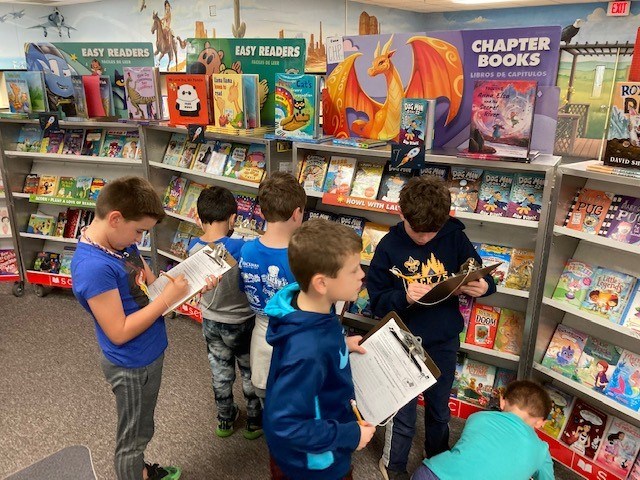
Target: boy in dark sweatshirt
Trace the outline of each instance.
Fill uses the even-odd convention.
[[[433,306],[422,306],[419,301],[435,284],[457,273],[467,259],[472,258],[480,265],[482,261],[465,233],[463,223],[449,216],[451,200],[449,191],[441,180],[430,176],[413,177],[402,189],[399,203],[402,221],[392,228],[377,246],[367,277],[367,286],[374,315],[382,317],[391,311],[396,311],[414,335],[421,337],[423,346],[442,372],[436,385],[425,391],[425,453],[428,458],[448,449],[450,412],[448,406],[449,394],[453,383],[460,333],[463,328],[457,294]],[[415,430],[417,398],[401,409],[387,426],[386,442],[380,468],[385,479],[409,479],[406,466]],[[491,275],[461,287],[458,292],[477,297],[489,295],[495,292],[496,288]]]
[[[365,422],[358,424],[349,402],[355,397],[349,362],[349,351],[364,352],[357,344],[361,337],[345,339],[342,327],[334,309],[334,303],[340,300],[353,301],[357,298],[364,275],[360,265],[361,238],[349,227],[325,220],[315,219],[305,223],[293,234],[288,249],[289,264],[297,282],[282,288],[268,303],[264,311],[269,317],[267,341],[273,348],[264,413],[264,431],[271,455],[271,478],[279,480],[330,480],[351,479],[351,454],[365,447],[375,433],[375,427]]]

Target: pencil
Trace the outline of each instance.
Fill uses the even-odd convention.
[[[357,405],[356,401],[352,399],[350,402],[352,409],[356,417],[359,424],[364,424],[364,421],[357,407]]]
[[[175,278],[165,272],[161,272],[160,275],[163,276],[167,277],[170,281],[175,282]]]

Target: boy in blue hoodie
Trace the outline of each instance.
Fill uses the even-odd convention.
[[[272,458],[271,469],[272,479],[307,480],[330,480],[351,479],[351,453],[365,447],[375,433],[375,427],[365,422],[359,425],[349,403],[355,396],[349,363],[349,350],[364,352],[361,347],[356,347],[359,337],[351,337],[348,345],[334,307],[336,300],[353,301],[357,299],[364,275],[360,265],[361,238],[349,227],[325,220],[315,219],[304,224],[292,236],[288,251],[289,264],[297,282],[289,285],[277,293],[268,303],[265,312],[269,317],[267,340],[273,349],[264,414],[264,431]]]
[[[459,310],[458,296],[454,295],[442,302],[431,306],[420,305],[419,301],[435,284],[458,272],[467,259],[472,258],[480,265],[482,261],[465,233],[463,223],[449,216],[451,201],[450,193],[444,183],[436,177],[423,176],[411,178],[401,190],[399,203],[402,221],[392,228],[377,247],[366,278],[373,313],[381,318],[391,311],[397,312],[413,334],[422,338],[422,345],[441,371],[441,376],[436,384],[425,392],[425,451],[428,458],[449,449],[449,426],[450,415],[448,400],[453,381],[459,344],[459,334],[463,328],[463,320]],[[400,410],[388,425],[383,456],[379,465],[384,479],[409,479],[406,466],[415,430],[417,398]],[[490,295],[496,290],[492,277],[488,276],[461,287],[458,292],[475,297]]]

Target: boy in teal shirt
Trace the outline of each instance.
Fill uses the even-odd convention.
[[[460,439],[452,449],[425,460],[412,477],[412,480],[511,480],[527,480],[532,477],[538,480],[554,480],[553,464],[547,444],[538,438],[534,429],[542,426],[551,409],[551,400],[543,388],[531,381],[515,381],[508,385],[503,396],[500,400],[501,412],[480,412],[470,416],[466,423]],[[489,457],[501,460],[491,462]]]

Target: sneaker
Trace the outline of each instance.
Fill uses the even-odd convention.
[[[379,464],[379,468],[382,475],[385,480],[410,480],[410,476],[406,471],[402,472],[395,471],[391,470],[388,470],[384,463],[383,459],[380,459]]]
[[[262,422],[260,417],[248,417],[245,430],[243,433],[244,437],[249,440],[254,440],[262,436],[263,434],[262,426]]]
[[[172,466],[168,466],[162,467],[157,464],[145,464],[147,470],[148,480],[175,480],[179,479],[181,475],[181,471],[178,467]]]
[[[235,405],[232,407],[234,408],[233,413],[231,418],[227,419],[218,418],[218,425],[214,433],[219,437],[224,438],[228,437],[233,434],[234,430],[234,422],[238,419],[239,413],[239,408]]]

